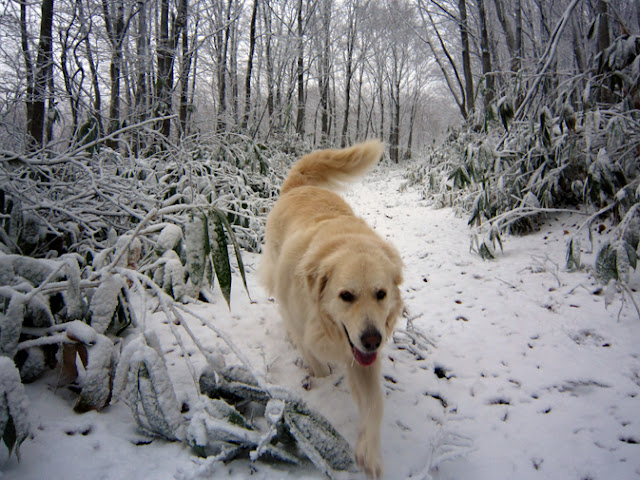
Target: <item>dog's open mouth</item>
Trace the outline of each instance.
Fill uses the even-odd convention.
[[[367,353],[362,352],[353,346],[353,351],[354,357],[359,364],[363,366],[369,366],[374,363],[377,357],[377,352]]]
[[[351,341],[347,330],[345,326],[343,325],[344,330],[352,350],[355,359],[361,366],[366,367],[372,365],[375,361],[377,357],[377,351],[372,352],[368,353],[363,352],[356,348]]]

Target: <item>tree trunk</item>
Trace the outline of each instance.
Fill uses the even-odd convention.
[[[330,52],[331,40],[330,36],[331,30],[331,18],[332,0],[325,0],[321,18],[323,35],[322,40],[322,51],[320,52],[319,69],[319,83],[320,103],[321,125],[321,138],[320,142],[324,144],[328,141],[330,133],[329,102],[330,86]]]
[[[581,36],[576,22],[574,17],[572,17],[572,39],[577,71],[578,74],[582,74],[585,73],[587,68],[585,58],[585,54],[583,46],[581,42]]]
[[[515,43],[514,45],[515,53],[512,57],[512,71],[519,72],[521,68],[523,59],[522,32],[522,9],[521,0],[516,0],[515,11],[516,11],[515,26]]]
[[[227,85],[227,68],[228,52],[231,30],[231,24],[230,20],[232,3],[233,0],[229,0],[225,8],[221,2],[221,11],[219,11],[219,19],[220,23],[217,34],[216,32],[217,64],[216,70],[217,74],[218,98],[217,127],[217,132],[224,132],[228,121],[227,102],[227,95],[226,91]]]
[[[108,133],[112,133],[120,128],[120,82],[123,57],[122,51],[124,34],[126,33],[124,15],[124,4],[120,1],[110,3],[106,0],[102,1],[104,20],[111,47],[110,80],[111,93],[110,91],[109,118]]]
[[[159,37],[157,51],[157,70],[155,102],[156,106],[154,114],[156,118],[163,117],[169,114],[171,110],[171,96],[172,82],[171,55],[169,41],[169,0],[161,0],[160,11]],[[168,137],[170,133],[170,122],[166,120],[159,121],[159,131],[164,137]]]
[[[31,137],[30,141],[37,142],[32,133],[33,125],[34,82],[33,77],[34,69],[28,42],[27,18],[26,7],[27,7],[26,0],[21,0],[20,5],[21,9],[20,20],[20,24],[22,51],[25,64],[26,80],[26,97],[25,101],[26,113],[26,128]]]
[[[413,97],[413,101],[411,107],[409,121],[409,127],[407,143],[407,148],[404,158],[409,161],[412,157],[413,137],[415,120],[417,112],[417,108],[420,91],[420,86],[418,82]]]
[[[341,139],[341,146],[344,148],[348,143],[349,117],[350,111],[351,89],[351,85],[353,74],[353,56],[355,47],[355,43],[357,31],[357,5],[352,5],[349,12],[347,39],[346,66],[345,79],[345,106]]]
[[[189,82],[193,53],[189,48],[188,29],[184,28],[182,34],[182,49],[180,67],[180,97],[179,118],[180,132],[183,137],[189,134],[190,107],[189,94]]]
[[[486,20],[486,13],[484,4],[484,0],[477,0],[477,5],[480,23],[480,36],[483,78],[485,83],[484,102],[485,112],[493,100],[495,95],[495,78],[493,74],[491,61],[490,46]]]
[[[400,79],[395,79],[394,83],[391,87],[391,122],[389,138],[389,153],[391,161],[398,164],[400,155],[399,151],[400,115]]]
[[[362,139],[361,130],[361,123],[362,101],[362,89],[364,69],[364,65],[360,65],[358,84],[357,91],[358,89],[357,100],[356,121],[355,132],[355,136],[356,140]]]
[[[88,33],[82,38],[85,43],[85,51],[91,75],[91,79],[93,94],[93,103],[91,115],[96,121],[97,130],[96,135],[100,138],[102,135],[104,130],[101,112],[102,106],[101,99],[100,82],[96,64]],[[81,24],[86,24],[88,20],[85,18],[82,1],[77,1],[79,20]],[[91,118],[87,121],[94,122]]]
[[[234,21],[232,26],[231,21],[229,25],[230,41],[230,60],[229,58],[230,66],[231,96],[234,125],[236,128],[239,124],[239,96],[238,73],[238,32]],[[231,15],[231,10],[228,14]]]
[[[251,109],[251,87],[253,64],[253,59],[255,50],[256,38],[256,23],[259,0],[254,0],[250,25],[249,51],[248,53],[247,66],[245,80],[245,101],[244,112],[241,124],[243,130],[247,128]]]
[[[266,4],[263,9],[264,27],[265,35],[264,39],[265,45],[264,44],[265,52],[264,50],[266,68],[267,86],[267,111],[269,118],[270,131],[273,120],[274,110],[274,69],[271,49],[272,45],[272,22],[270,9]]]
[[[379,81],[378,89],[379,89],[378,93],[380,105],[379,133],[378,134],[379,138],[385,138],[384,129],[385,106],[384,97],[384,89],[383,80],[380,76]]]
[[[299,138],[303,140],[305,133],[305,126],[306,104],[305,97],[304,74],[304,36],[303,7],[304,3],[303,0],[298,0],[297,19],[297,26],[298,46],[296,72],[297,90],[296,132]]]
[[[160,29],[157,53],[158,61],[156,85],[156,103],[155,118],[166,117],[173,113],[172,99],[173,87],[173,68],[178,40],[183,29],[186,25],[188,9],[188,0],[179,0],[177,13],[174,18],[170,32],[169,25],[169,0],[161,0]],[[166,139],[171,135],[171,118],[163,118],[159,123],[159,131]]]
[[[512,73],[517,71],[512,69],[518,66],[517,57],[518,55],[516,43],[516,37],[511,24],[505,13],[505,8],[502,0],[494,0],[497,16],[503,30],[508,51],[512,60],[511,63]]]
[[[610,41],[608,3],[606,0],[598,0],[596,6],[596,13],[598,17],[597,42],[597,50],[600,55],[599,73],[605,69],[603,52],[610,46],[611,40]],[[600,87],[598,90],[598,101],[604,103],[608,104],[613,102],[613,97],[610,91],[604,87]]]
[[[461,37],[462,53],[463,71],[465,82],[465,87],[466,109],[467,113],[471,113],[474,108],[474,95],[473,74],[471,68],[468,27],[466,5],[466,0],[458,0],[460,19],[460,27]]]
[[[149,90],[148,86],[149,76],[149,58],[147,22],[147,7],[144,2],[139,4],[137,33],[136,46],[136,76],[134,98],[135,120],[140,121],[146,119],[148,113],[148,96]]]
[[[50,80],[52,73],[53,60],[52,51],[52,29],[54,5],[54,0],[43,0],[41,7],[41,21],[38,51],[34,74],[30,74],[32,79],[31,96],[27,98],[27,131],[31,138],[30,149],[35,150],[43,146],[45,137],[46,100],[49,94],[48,90],[51,85]],[[21,28],[23,33],[23,54],[26,62],[31,63],[27,45],[28,38],[26,28],[26,9],[21,20],[25,22]],[[21,5],[26,8],[26,4]]]

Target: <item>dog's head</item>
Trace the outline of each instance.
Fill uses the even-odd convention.
[[[344,345],[349,348],[356,361],[363,366],[368,366],[374,363],[379,349],[391,335],[397,319],[403,308],[399,287],[402,280],[402,261],[393,247],[378,238],[365,238],[353,243],[349,242],[334,245],[305,262],[306,283],[311,296],[318,305],[318,309],[324,317],[335,323],[339,330],[344,333]]]

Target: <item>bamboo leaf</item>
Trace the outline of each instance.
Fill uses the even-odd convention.
[[[185,227],[185,242],[187,262],[187,270],[192,284],[196,292],[196,296],[204,278],[206,258],[209,248],[206,229],[204,215],[195,213]]]
[[[566,261],[566,268],[569,270],[576,270],[580,269],[581,265],[580,256],[580,244],[578,239],[571,238],[568,243]]]
[[[242,258],[239,244],[232,228],[226,217],[221,211],[217,209],[213,209],[214,212],[223,224],[232,242],[236,259],[238,266],[245,290],[250,299],[250,296],[247,284],[245,267]]]
[[[162,437],[171,440],[182,440],[184,436],[184,427],[179,405],[163,358],[151,347],[146,345],[142,339],[138,339],[131,342],[123,351],[117,370],[112,391],[127,403],[131,410],[140,429],[150,434]]]
[[[601,282],[606,285],[611,280],[618,280],[617,259],[616,250],[608,243],[602,247],[597,256],[595,266],[596,272]]]
[[[317,468],[330,476],[333,471],[355,471],[355,465],[353,461],[349,445],[346,441],[332,426],[325,418],[307,408],[304,404],[296,402],[287,403],[284,414],[284,420],[291,434],[296,440],[299,447]]]
[[[29,418],[27,408],[28,406],[23,384],[21,382],[20,375],[12,360],[4,356],[0,356],[0,434],[9,451],[9,457],[14,450],[19,460],[19,447],[29,437],[30,429]]]
[[[74,412],[83,413],[94,409],[100,411],[109,404],[112,394],[113,378],[115,366],[114,349],[113,342],[107,337],[103,335],[98,335],[95,344],[89,347],[87,351],[88,359],[85,372],[80,382],[82,389],[79,397],[74,407]]]
[[[17,441],[17,434],[13,419],[11,415],[9,415],[7,421],[5,425],[3,434],[2,438],[9,451],[10,456],[16,443]]]
[[[90,308],[91,314],[91,326],[99,333],[104,333],[112,323],[119,303],[120,291],[127,287],[123,279],[119,274],[114,275],[107,275],[103,276],[102,281],[92,296]]]
[[[222,221],[219,215],[215,214],[216,209],[212,209],[207,219],[208,242],[210,249],[212,261],[221,291],[229,307],[230,307],[230,299],[232,279],[227,240],[225,235]]]
[[[25,312],[25,297],[21,294],[17,293],[12,296],[6,311],[4,314],[0,313],[0,353],[11,358],[16,354],[17,347],[22,330]]]

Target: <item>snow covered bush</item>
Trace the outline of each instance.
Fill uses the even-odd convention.
[[[28,403],[24,391],[24,387],[20,380],[20,376],[12,361],[6,357],[0,355],[0,431],[4,443],[8,449],[10,454],[15,450],[17,456],[19,457],[19,447],[29,435],[30,431],[30,427],[28,415]]]
[[[235,268],[247,286],[240,249],[257,250],[262,243],[265,214],[276,191],[266,159],[270,152],[264,147],[246,139],[216,139],[185,139],[181,144],[134,157],[96,143],[58,152],[39,152],[29,155],[3,153],[6,161],[0,162],[0,379],[0,424],[8,450],[15,450],[28,434],[21,382],[33,382],[55,367],[58,385],[71,387],[78,395],[74,409],[78,412],[105,408],[116,394],[121,393],[130,405],[143,405],[135,416],[141,428],[174,440],[182,440],[180,410],[166,393],[173,389],[163,367],[162,353],[143,344],[134,354],[122,352],[129,368],[116,377],[122,333],[140,326],[131,299],[135,291],[158,298],[168,310],[171,304],[202,298],[215,301],[217,287],[228,304],[230,300],[232,272]],[[127,383],[138,385],[137,393],[123,388]]]

